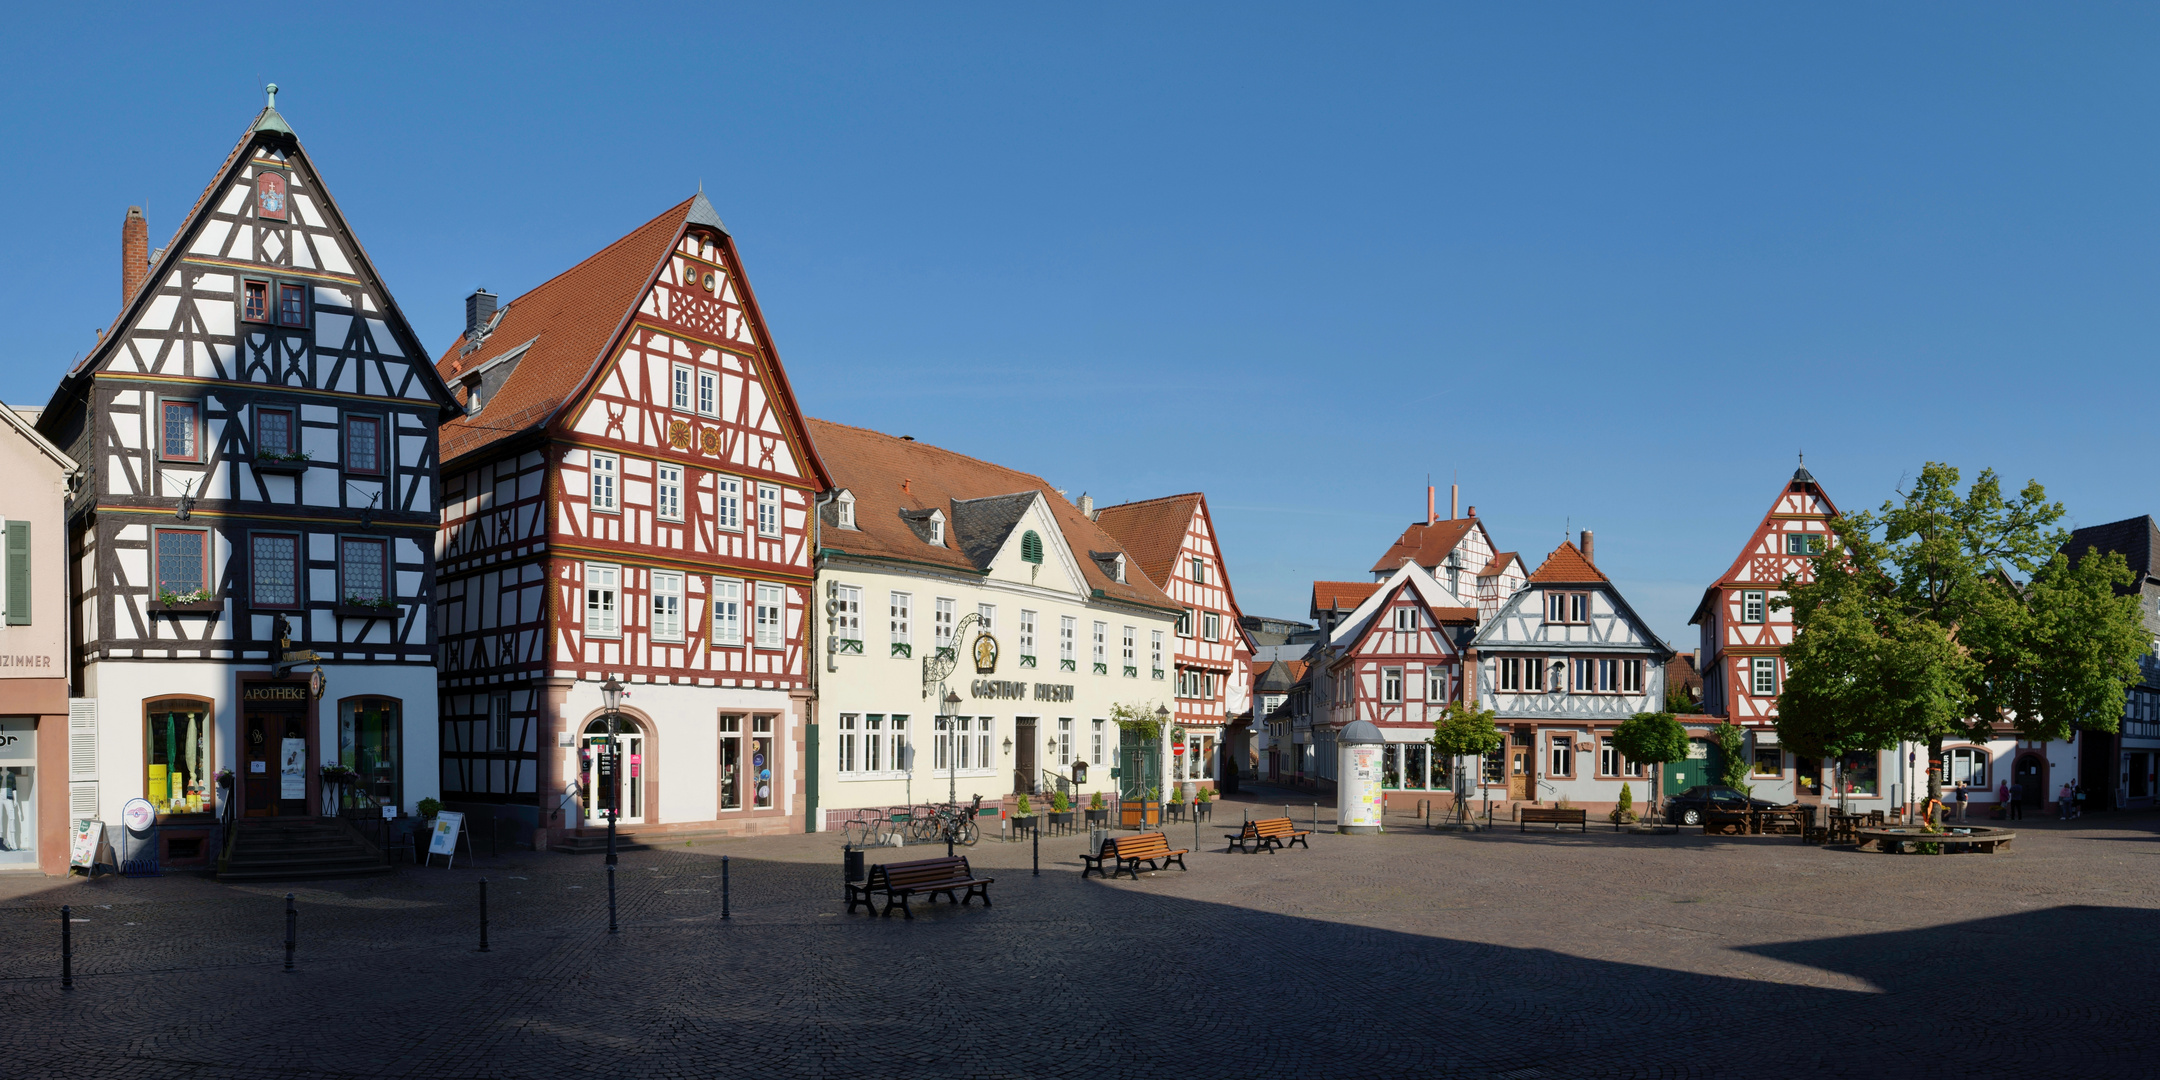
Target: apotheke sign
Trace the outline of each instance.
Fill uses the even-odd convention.
[[[971,682],[971,695],[977,698],[1012,700],[1028,700],[1030,683],[1008,680],[978,679]],[[1055,684],[1033,683],[1033,700],[1052,702],[1070,702],[1075,700],[1075,687],[1069,684]]]

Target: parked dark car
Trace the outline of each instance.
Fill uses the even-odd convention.
[[[1666,811],[1668,820],[1691,826],[1701,825],[1706,808],[1738,812],[1751,808],[1768,809],[1782,805],[1765,800],[1751,798],[1736,788],[1699,784],[1669,798]]]

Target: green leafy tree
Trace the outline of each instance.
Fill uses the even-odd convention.
[[[1667,682],[1664,710],[1677,715],[1699,714],[1702,710],[1701,704],[1696,701],[1687,687],[1677,682]]]
[[[1662,790],[1662,768],[1665,764],[1686,758],[1689,749],[1687,731],[1670,712],[1645,712],[1635,714],[1615,729],[1613,737],[1615,747],[1628,761],[1654,766],[1652,793]]]
[[[1747,737],[1744,729],[1725,720],[1712,729],[1721,751],[1720,775],[1719,780],[1724,786],[1738,788],[1746,783],[1750,770],[1746,757]]]
[[[1941,798],[1940,757],[1945,739],[1986,739],[1998,725],[2011,725],[2023,740],[2061,740],[2079,729],[2112,733],[2119,726],[2125,688],[2139,677],[2137,660],[2150,646],[2133,596],[2118,594],[2136,580],[2119,554],[2088,551],[2065,557],[2062,504],[2049,502],[2037,481],[2007,499],[1994,472],[1984,470],[1961,495],[1958,469],[1931,461],[1899,502],[1831,522],[1834,539],[1814,561],[1814,580],[1803,585],[1788,577],[1777,605],[1792,609],[1796,638],[1785,651],[1788,673],[1778,700],[1780,740],[1805,757],[1883,750],[1905,740],[1929,745],[1929,796]]]
[[[1463,759],[1483,757],[1500,748],[1502,736],[1495,724],[1496,713],[1491,710],[1481,710],[1466,702],[1456,701],[1448,705],[1435,723],[1435,731],[1430,741],[1436,752],[1452,759],[1458,821],[1467,816],[1467,796]]]

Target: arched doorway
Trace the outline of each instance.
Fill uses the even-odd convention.
[[[617,733],[611,744],[606,717],[589,720],[579,740],[579,781],[584,825],[605,826],[609,810],[620,805],[618,824],[632,824],[645,822],[646,739],[641,727],[627,715],[617,717]]]
[[[2028,808],[2038,808],[2043,806],[2047,799],[2045,761],[2038,753],[2025,753],[2016,760],[2013,770],[2013,782],[2019,786],[2021,802]]]

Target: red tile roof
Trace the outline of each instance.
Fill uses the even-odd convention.
[[[1548,555],[1544,563],[1527,578],[1530,583],[1610,583],[1608,579],[1570,542],[1564,542]]]
[[[828,514],[819,535],[820,548],[855,555],[933,564],[975,575],[982,570],[968,553],[975,539],[964,535],[955,503],[1039,491],[1054,517],[1090,589],[1100,590],[1105,598],[1170,610],[1180,607],[1144,576],[1133,572],[1134,557],[1109,534],[1039,477],[937,447],[862,428],[808,417],[804,423],[836,490],[845,489],[855,498],[855,529],[839,529]],[[900,512],[944,509],[948,519],[946,546],[931,545],[911,528]],[[1089,553],[1122,551],[1127,555],[1127,582],[1116,582]]]
[[[1489,564],[1478,572],[1478,577],[1496,576],[1503,572],[1510,563],[1520,563],[1519,555],[1514,552],[1502,552],[1495,556]]]
[[[1402,535],[1370,570],[1375,573],[1392,573],[1407,559],[1415,559],[1418,565],[1429,568],[1439,565],[1477,522],[1476,518],[1465,517],[1431,522],[1416,522],[1407,527]]]
[[[1141,570],[1159,587],[1166,587],[1170,577],[1176,573],[1179,552],[1203,497],[1198,493],[1190,493],[1104,507],[1098,511],[1097,524],[1120,541]]]
[[[1314,581],[1313,586],[1313,597],[1312,606],[1315,611],[1345,611],[1352,610],[1381,587],[1381,582],[1352,582]]]
[[[476,416],[460,417],[442,425],[440,459],[446,462],[512,435],[546,424],[579,390],[602,362],[646,293],[682,231],[694,197],[675,206],[567,270],[503,306],[497,325],[478,350],[460,356],[464,338],[453,341],[436,365],[444,380],[454,385],[461,374],[531,341],[512,374]],[[728,269],[740,278],[740,268],[729,251]]]

